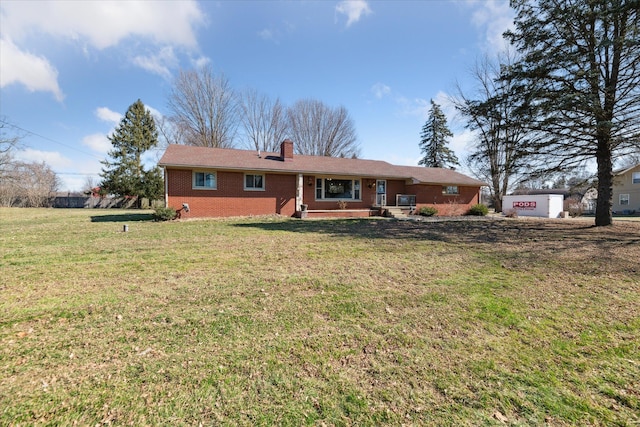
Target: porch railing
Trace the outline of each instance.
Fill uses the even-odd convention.
[[[396,206],[415,206],[416,200],[416,195],[398,194],[396,196]]]

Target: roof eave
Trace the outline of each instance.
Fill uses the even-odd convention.
[[[187,164],[158,162],[158,166],[164,168],[197,169],[209,169],[233,171],[245,171],[247,170],[268,172],[286,174],[292,174],[323,175],[350,176],[392,179],[400,179],[405,180],[410,178],[406,176],[369,173],[357,173],[345,171],[329,171],[315,170],[293,169],[284,169],[246,166],[229,166],[201,165],[189,163]]]
[[[633,169],[634,169],[639,166],[640,166],[640,163],[638,163],[624,170],[618,171],[619,172],[614,172],[614,175],[617,176],[625,174]]]
[[[270,173],[287,174],[300,174],[324,176],[348,176],[377,179],[388,179],[411,180],[413,184],[436,185],[482,186],[488,186],[488,184],[480,182],[432,181],[423,181],[415,177],[404,175],[379,173],[379,174],[369,172],[365,173],[358,173],[343,171],[330,171],[316,170],[268,168],[269,167],[237,166],[207,165],[201,164],[164,162],[160,161],[157,166],[164,168],[195,169],[211,169],[231,171],[258,171]]]

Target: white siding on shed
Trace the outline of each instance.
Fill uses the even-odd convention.
[[[503,197],[503,212],[507,213],[512,210],[515,210],[519,216],[526,216],[552,218],[560,218],[564,208],[564,196],[560,194],[546,194],[542,195],[512,195]]]

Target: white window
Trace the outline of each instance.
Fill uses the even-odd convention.
[[[316,178],[316,200],[360,200],[360,179],[348,179],[326,178]]]
[[[632,175],[632,183],[635,184],[640,184],[640,172],[633,172]]]
[[[217,185],[216,172],[193,171],[193,189],[216,189]]]
[[[459,194],[458,186],[443,186],[442,189],[442,193],[448,195],[455,195]]]
[[[261,191],[265,189],[264,185],[265,185],[264,175],[258,174],[245,174],[244,189],[250,191]]]
[[[622,205],[629,205],[630,199],[629,194],[620,194],[619,197],[619,204]]]

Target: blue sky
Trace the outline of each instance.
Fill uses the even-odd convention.
[[[61,176],[63,191],[80,191],[89,176],[98,182],[101,163],[110,147],[107,137],[129,106],[139,98],[155,115],[168,115],[167,98],[173,79],[180,69],[193,69],[204,63],[224,74],[234,89],[254,89],[290,105],[300,99],[317,99],[332,107],[345,106],[354,121],[363,158],[389,161],[396,164],[416,165],[420,158],[419,135],[428,114],[430,98],[442,105],[454,135],[450,145],[461,159],[474,136],[465,131],[446,98],[455,92],[456,81],[470,89],[469,70],[482,55],[495,55],[503,46],[501,35],[514,19],[507,1],[363,1],[122,1],[27,1],[3,0],[0,6],[0,115],[22,129],[22,145],[17,157],[31,161],[45,161]],[[150,153],[147,162],[154,162],[160,153]]]

